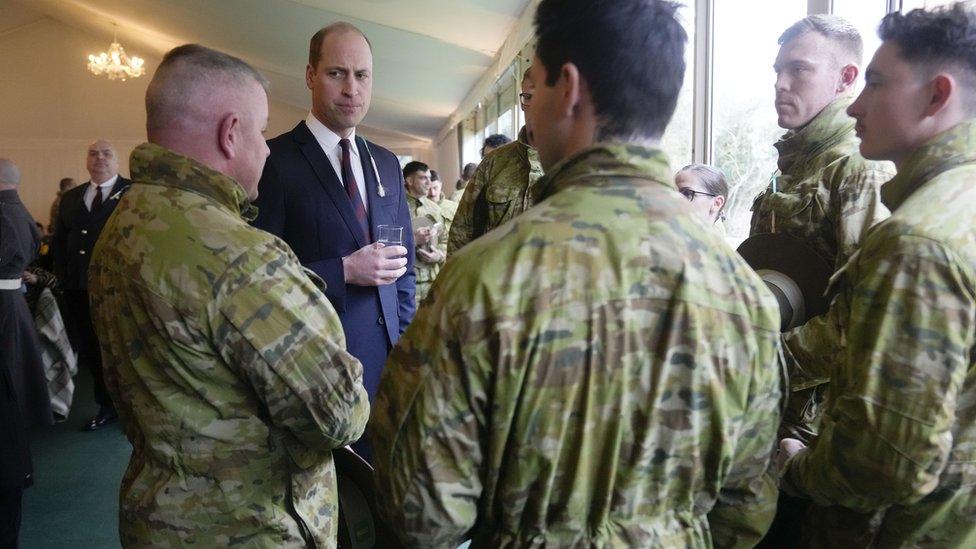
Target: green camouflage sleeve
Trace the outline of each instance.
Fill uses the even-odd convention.
[[[447,249],[447,253],[449,257],[475,238],[475,206],[481,193],[488,182],[491,162],[486,160],[481,162],[465,188],[451,225]]]
[[[729,468],[728,476],[708,517],[714,545],[718,547],[753,547],[763,538],[775,515],[778,493],[773,457],[777,430],[779,425],[782,377],[777,367],[778,343],[768,344],[772,337],[760,340],[765,347],[755,356],[754,373],[749,389],[748,402]]]
[[[254,246],[237,259],[214,283],[218,295],[211,315],[212,329],[221,354],[229,364],[236,365],[243,376],[250,381],[258,397],[266,406],[271,422],[287,431],[293,437],[284,441],[297,464],[315,463],[314,454],[349,444],[362,436],[369,413],[368,397],[362,382],[362,365],[346,352],[343,332],[337,315],[326,298],[303,273],[297,260],[281,242],[269,240]]]
[[[829,382],[833,367],[843,359],[844,345],[844,337],[842,320],[847,314],[848,308],[845,295],[838,295],[827,312],[811,319],[806,323],[782,335],[785,358],[791,391],[798,391]]]
[[[869,228],[889,216],[889,211],[882,203],[880,195],[880,187],[895,174],[891,171],[873,167],[868,167],[852,173],[842,180],[835,191],[836,197],[831,202],[837,242],[837,253],[834,270],[841,268],[858,248]]]
[[[484,376],[488,366],[475,353],[484,346],[461,346],[457,336],[468,321],[459,317],[455,319],[445,311],[443,300],[432,300],[420,310],[388,360],[374,408],[370,434],[375,450],[377,487],[386,497],[381,503],[384,514],[409,547],[456,547],[476,522],[478,501],[482,491],[480,466],[483,454],[478,435],[487,423],[488,395]]]
[[[890,245],[863,250],[856,270],[861,276],[853,283],[845,359],[834,373],[831,405],[819,439],[808,449],[790,459],[782,476],[785,489],[806,495],[819,505],[840,505],[864,513],[894,504],[912,504],[935,489],[952,445],[951,426],[954,420],[958,396],[973,352],[974,304],[958,259],[940,243],[916,236],[891,237]]]

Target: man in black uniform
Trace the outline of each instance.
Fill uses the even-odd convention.
[[[78,352],[78,363],[88,366],[94,380],[94,396],[101,409],[85,426],[85,430],[96,430],[114,421],[118,417],[104,385],[100,352],[97,338],[92,326],[88,295],[88,266],[92,250],[104,225],[114,210],[122,193],[130,186],[131,182],[118,174],[118,159],[114,147],[106,140],[97,140],[88,147],[87,168],[91,177],[90,181],[72,189],[63,195],[55,224],[51,247],[55,272],[63,289],[66,323],[73,348]]]
[[[9,160],[0,158],[0,547],[16,547],[19,532],[22,491],[32,483],[32,465],[28,446],[27,429],[28,424],[51,424],[52,418],[38,340],[22,288],[22,276],[29,263],[36,257],[40,242],[40,233],[34,221],[20,200],[17,191],[20,179],[19,169]]]

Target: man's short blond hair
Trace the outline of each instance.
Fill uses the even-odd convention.
[[[778,40],[778,44],[782,46],[810,32],[815,32],[825,37],[842,51],[848,55],[848,60],[861,65],[863,54],[863,41],[859,32],[850,22],[843,18],[835,15],[821,14],[814,14],[797,21],[782,33]]]

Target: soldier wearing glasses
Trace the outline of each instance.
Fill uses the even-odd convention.
[[[447,254],[451,255],[470,242],[520,214],[535,204],[539,199],[539,188],[537,184],[543,173],[537,152],[533,145],[531,123],[526,109],[531,102],[535,87],[527,70],[522,81],[522,92],[519,96],[522,109],[526,114],[526,123],[519,133],[518,139],[493,151],[483,159],[465,189],[450,230]]]

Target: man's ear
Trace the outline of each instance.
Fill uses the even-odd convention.
[[[954,77],[950,74],[942,72],[935,75],[929,83],[929,101],[924,111],[925,116],[932,116],[938,113],[948,106],[950,101],[954,95],[958,93],[957,88],[958,84]]]
[[[313,88],[313,84],[315,76],[315,68],[311,64],[307,64],[305,76],[306,80],[306,84],[307,88],[311,90]]]
[[[860,71],[857,65],[852,64],[848,64],[841,68],[841,79],[838,84],[837,93],[843,93],[853,88],[857,80]]]
[[[561,93],[560,97],[561,101],[560,109],[564,116],[571,117],[575,114],[579,106],[582,96],[582,89],[583,83],[581,79],[578,67],[574,63],[566,62],[560,69],[560,74],[555,86],[560,89]]]
[[[240,145],[241,133],[241,119],[239,113],[231,112],[221,119],[218,129],[218,145],[222,153],[227,159],[234,159]]]

